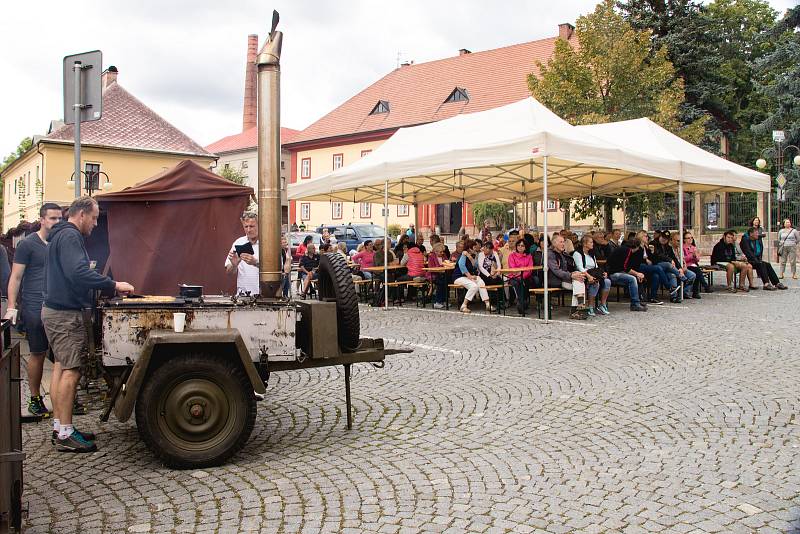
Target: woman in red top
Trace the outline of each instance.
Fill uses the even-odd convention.
[[[696,298],[700,298],[700,286],[707,293],[711,293],[713,290],[707,282],[705,277],[699,264],[699,255],[691,232],[686,230],[683,237],[684,242],[683,246],[684,260],[688,269],[695,273],[696,276],[693,285],[692,295]],[[677,232],[672,237],[677,243],[678,239]]]
[[[520,273],[512,273],[507,276],[512,280],[512,285],[515,291],[517,299],[517,305],[520,315],[523,315],[528,306],[530,290],[533,286],[532,270],[528,270]],[[510,253],[508,263],[509,268],[533,267],[533,259],[524,240],[521,239],[516,242],[514,251]]]

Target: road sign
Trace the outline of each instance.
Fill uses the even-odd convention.
[[[774,142],[778,143],[782,143],[785,139],[785,132],[781,130],[775,130],[777,131],[772,131],[772,137]]]
[[[780,172],[776,179],[777,186],[782,189],[786,186],[787,180],[784,174]]]
[[[102,116],[102,87],[101,83],[102,65],[102,54],[100,50],[65,56],[63,62],[63,70],[64,122],[72,125],[75,121],[74,107],[77,101],[81,104],[80,115],[81,122],[99,120]],[[76,72],[80,74],[80,99],[76,101],[76,85],[75,80]],[[75,67],[76,62],[80,64],[80,69],[76,71]]]
[[[786,191],[784,188],[780,187],[777,190],[777,200],[780,201],[785,201],[786,199]]]

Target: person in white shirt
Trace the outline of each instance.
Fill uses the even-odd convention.
[[[237,294],[243,294],[258,295],[260,291],[259,284],[259,256],[258,223],[257,214],[253,212],[244,212],[241,221],[245,235],[235,240],[229,252],[225,262],[226,274],[237,273]],[[255,254],[243,253],[239,255],[236,250],[236,246],[244,245],[249,242],[252,246]]]
[[[478,255],[478,268],[480,276],[486,285],[502,284],[502,280],[501,275],[498,271],[502,268],[502,263],[498,254],[494,250],[493,242],[489,240],[482,244],[481,252]]]

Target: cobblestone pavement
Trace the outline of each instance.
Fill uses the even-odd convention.
[[[92,414],[78,418],[83,428],[99,430],[99,452],[89,455],[58,455],[51,450],[46,423],[25,426],[26,474],[27,532],[458,532],[726,532],[800,532],[800,351],[800,289],[736,296],[718,291],[686,304],[652,307],[649,313],[630,313],[625,304],[612,304],[612,316],[584,322],[568,322],[560,311],[552,325],[529,319],[411,309],[385,311],[362,308],[363,331],[413,349],[414,353],[391,356],[385,370],[356,365],[353,377],[354,429],[345,430],[342,369],[323,369],[273,375],[250,442],[228,466],[194,471],[170,471],[160,466],[142,444],[132,423],[97,424]]]

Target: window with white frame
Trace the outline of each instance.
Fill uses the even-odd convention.
[[[557,205],[557,201],[555,200],[548,200],[547,203],[547,211],[556,211],[558,206]]]
[[[360,203],[360,217],[363,218],[370,218],[371,216],[371,204],[369,203],[362,203],[364,202]]]
[[[304,203],[301,203],[301,219],[302,221],[306,221],[310,220],[310,203],[306,202],[302,202]]]
[[[335,220],[341,220],[343,212],[343,206],[342,202],[331,202],[331,218]]]
[[[311,158],[303,158],[301,162],[301,178],[310,178]]]
[[[340,154],[334,154],[333,157],[333,164],[332,166],[333,170],[337,170],[343,166],[343,154],[339,153]]]
[[[397,208],[397,216],[400,217],[405,217],[409,216],[409,206],[407,205],[398,205]]]

